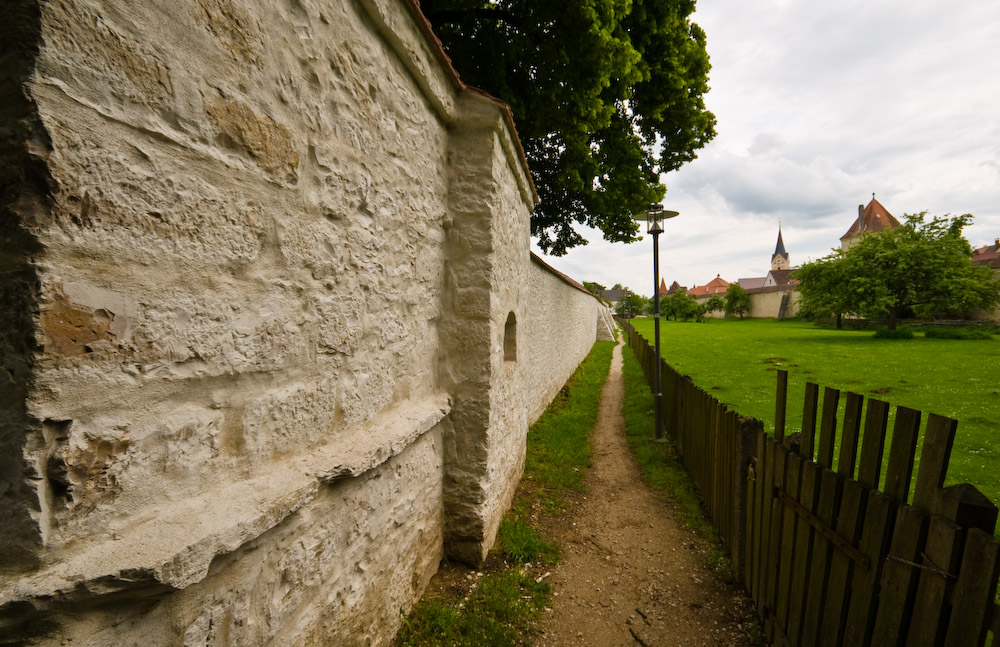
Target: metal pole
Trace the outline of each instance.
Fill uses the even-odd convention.
[[[662,439],[664,435],[663,424],[661,374],[660,326],[659,295],[658,291],[659,283],[658,238],[660,231],[652,231],[654,247],[653,259],[654,273],[654,340],[656,361],[655,374],[655,394],[654,398],[655,416],[655,439]]]

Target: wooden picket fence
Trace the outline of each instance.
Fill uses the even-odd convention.
[[[738,573],[756,605],[771,644],[790,647],[835,646],[975,646],[984,644],[989,634],[1000,635],[1000,609],[995,602],[1000,566],[1000,546],[994,536],[998,510],[974,485],[943,486],[958,422],[935,414],[927,415],[921,444],[921,411],[896,407],[889,435],[890,404],[853,393],[842,393],[807,382],[801,431],[786,436],[787,372],[778,371],[774,435],[767,435],[758,420],[741,417],[662,362],[664,423],[734,561]],[[651,384],[656,363],[653,348],[625,321],[621,322]],[[918,444],[922,446],[915,480]]]

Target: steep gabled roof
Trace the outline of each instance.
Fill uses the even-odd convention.
[[[690,289],[688,293],[695,296],[699,296],[715,294],[724,294],[728,291],[729,282],[721,278],[718,274],[717,277],[703,286],[695,286]]]
[[[841,240],[854,237],[866,232],[875,232],[900,226],[900,224],[874,196],[863,211],[859,205],[859,215],[846,233],[842,236]]]

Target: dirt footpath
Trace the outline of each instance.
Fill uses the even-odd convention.
[[[593,466],[587,477],[587,493],[559,540],[563,547],[563,559],[548,578],[554,589],[553,603],[542,623],[543,632],[534,643],[542,647],[593,645],[599,647],[752,645],[751,628],[755,622],[752,607],[742,592],[719,582],[705,566],[705,546],[697,535],[682,528],[662,499],[643,484],[637,467],[626,445],[622,415],[622,344],[615,348],[610,374],[604,389],[594,439]]]

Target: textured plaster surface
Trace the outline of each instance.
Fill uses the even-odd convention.
[[[10,97],[0,129],[0,478],[0,634],[15,642],[30,633],[42,644],[246,645],[385,644],[444,554],[476,563],[490,547],[521,470],[526,430],[594,341],[600,305],[528,260],[528,217],[535,196],[505,109],[495,101],[460,86],[407,4],[398,0],[319,1],[209,0],[10,0],[20,40],[0,78]]]

